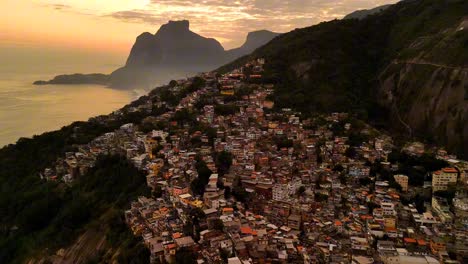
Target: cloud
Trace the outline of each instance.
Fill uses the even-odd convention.
[[[207,37],[213,37],[219,40],[226,46],[230,48],[240,45],[244,40],[247,32],[263,29],[279,32],[285,32],[295,29],[342,17],[347,14],[358,9],[372,8],[380,5],[398,2],[395,0],[150,0],[147,5],[132,9],[120,10],[99,15],[130,23],[143,23],[153,27],[155,32],[160,26],[170,20],[190,19],[192,30]],[[69,7],[56,5],[57,9]]]
[[[49,6],[57,10],[59,10],[70,9],[71,7],[71,6],[63,4],[53,4],[49,5]]]

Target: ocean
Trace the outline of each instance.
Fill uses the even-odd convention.
[[[0,47],[0,147],[15,142],[21,137],[27,137],[58,129],[75,121],[84,121],[96,115],[107,114],[122,107],[139,95],[133,91],[116,90],[97,85],[54,85],[36,86],[31,84],[37,80],[48,80],[59,74],[82,73],[110,73],[124,63],[125,55],[121,56],[91,52],[72,52],[60,49],[49,49],[29,47]]]

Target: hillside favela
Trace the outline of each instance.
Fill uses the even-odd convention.
[[[0,68],[0,223],[0,263],[53,264],[86,263],[251,264],[323,263],[344,264],[468,264],[468,0],[386,0],[196,1],[70,1],[1,2],[0,44],[3,64]]]

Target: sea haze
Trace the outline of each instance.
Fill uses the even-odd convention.
[[[125,105],[137,96],[134,91],[126,91],[110,89],[103,86],[93,85],[54,85],[36,86],[31,83],[39,79],[49,79],[56,75],[71,72],[84,72],[89,73],[96,72],[108,73],[124,63],[125,55],[121,56],[98,53],[90,53],[82,51],[72,51],[61,49],[48,49],[33,47],[0,45],[0,57],[2,58],[0,66],[0,147],[10,143],[14,143],[21,137],[28,137],[45,132],[58,129],[74,121],[85,120],[93,116],[109,113]]]

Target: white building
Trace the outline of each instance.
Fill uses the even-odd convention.
[[[285,200],[288,196],[288,186],[285,184],[275,184],[272,190],[273,200],[280,201],[281,201]]]
[[[394,178],[397,183],[402,187],[402,191],[405,192],[409,191],[408,190],[408,176],[404,175],[394,175]]]
[[[395,208],[393,203],[388,203],[384,202],[382,203],[381,204],[382,212],[383,216],[395,216],[396,214]]]
[[[434,172],[432,175],[433,176],[432,181],[432,192],[448,190],[447,189],[450,184],[455,184],[457,183],[458,175],[458,171],[454,168],[443,168],[442,170]]]

